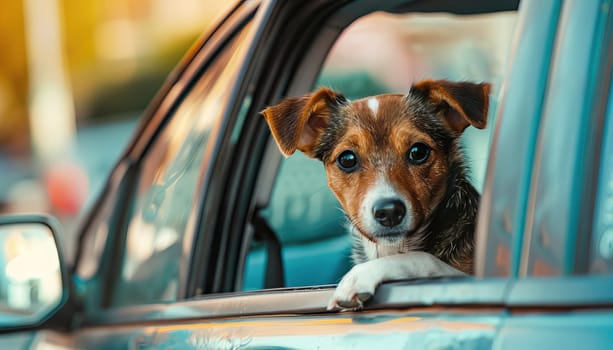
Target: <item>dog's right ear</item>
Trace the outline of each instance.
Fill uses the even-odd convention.
[[[261,112],[269,125],[272,134],[281,152],[286,156],[293,154],[298,149],[310,157],[315,157],[315,148],[323,132],[328,125],[333,108],[347,101],[343,95],[327,88],[321,88],[313,93],[302,97],[292,97],[282,100],[279,104],[266,108]]]

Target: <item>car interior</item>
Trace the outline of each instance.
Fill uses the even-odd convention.
[[[461,140],[472,171],[471,181],[478,190],[482,189],[487,161],[491,132],[496,114],[497,100],[511,44],[516,15],[514,11],[485,14],[465,15],[442,13],[399,13],[375,12],[357,19],[344,30],[331,48],[319,73],[314,87],[326,86],[341,92],[351,100],[387,92],[406,93],[413,82],[428,78],[490,82],[494,85],[490,100],[488,128],[484,130],[467,129]],[[322,165],[298,152],[287,158],[282,157],[271,138],[266,157],[277,171],[271,175],[265,172],[260,176],[258,188],[273,188],[266,205],[258,211],[260,227],[248,244],[240,290],[253,290],[275,287],[292,287],[333,284],[338,282],[350,266],[351,240],[345,227],[346,219],[338,202],[327,186],[326,174]]]

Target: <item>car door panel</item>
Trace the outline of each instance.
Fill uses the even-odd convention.
[[[238,348],[243,347],[269,349],[279,348],[316,349],[320,348],[339,349],[371,349],[379,347],[392,349],[446,347],[458,346],[476,349],[490,349],[497,324],[489,314],[476,315],[472,312],[468,315],[440,310],[434,313],[408,312],[394,310],[387,314],[381,311],[371,315],[367,313],[347,314],[340,316],[280,316],[276,317],[220,321],[211,324],[201,323],[156,328],[156,346],[162,347],[179,343],[189,345],[185,348],[204,348],[211,347]]]
[[[554,311],[547,313],[540,312],[537,314],[517,315],[508,320],[494,343],[492,348],[501,350],[508,349],[611,349],[613,342],[613,311],[588,310],[584,312],[562,313]]]
[[[475,349],[490,349],[500,320],[501,309],[469,310],[441,308],[393,309],[354,313],[311,315],[272,315],[268,316],[212,319],[201,318],[175,323],[114,326],[86,329],[73,338],[49,337],[38,340],[50,344],[66,343],[75,348],[100,349],[116,348],[217,349],[253,348],[258,349],[292,348],[299,349],[371,349],[382,346],[390,349],[421,348],[442,348],[457,347]]]

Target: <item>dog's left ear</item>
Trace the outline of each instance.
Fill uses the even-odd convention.
[[[410,94],[413,92],[418,92],[436,104],[439,104],[448,110],[444,113],[445,120],[450,128],[455,131],[461,132],[470,125],[482,129],[486,127],[487,121],[491,84],[487,83],[455,82],[444,80],[425,80],[418,83],[411,87]]]

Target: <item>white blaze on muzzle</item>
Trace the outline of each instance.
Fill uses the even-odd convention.
[[[367,231],[366,233],[374,238],[388,238],[393,239],[392,235],[407,232],[413,227],[413,211],[409,200],[396,190],[392,184],[381,175],[374,184],[366,193],[359,208],[359,219],[363,228]],[[393,208],[394,205],[403,206],[404,212],[401,219],[398,214],[393,218],[388,218],[384,217],[385,214],[394,213],[399,214],[396,209],[400,208]],[[379,208],[383,206],[383,209]],[[380,209],[379,211],[374,209]]]

